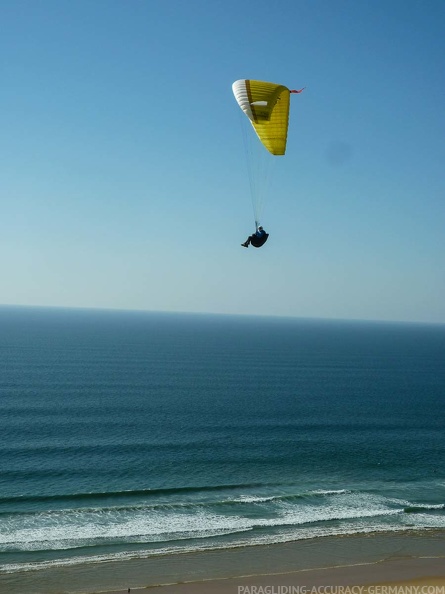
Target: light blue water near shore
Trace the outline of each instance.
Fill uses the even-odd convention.
[[[305,539],[325,535],[445,529],[445,326],[102,311],[1,307],[0,318],[0,571],[13,572],[38,567],[147,556],[176,551],[193,551]]]

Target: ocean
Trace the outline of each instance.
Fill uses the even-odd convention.
[[[255,546],[361,534],[443,534],[445,527],[445,326],[441,325],[93,310],[2,306],[0,310],[0,578],[11,593],[17,576],[76,566],[79,570],[119,562],[216,551],[246,550]],[[153,577],[153,583],[174,578],[165,574]],[[42,592],[63,591],[47,584]]]

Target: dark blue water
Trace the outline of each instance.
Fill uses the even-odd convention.
[[[445,528],[445,326],[100,311],[1,307],[0,312],[0,559],[4,571],[58,564],[153,555],[176,550],[190,551],[296,540],[328,535]]]

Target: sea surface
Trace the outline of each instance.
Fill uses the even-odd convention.
[[[155,557],[179,552],[192,553],[344,535],[437,531],[445,528],[445,325],[434,325],[42,308],[0,307],[0,576],[49,568]]]

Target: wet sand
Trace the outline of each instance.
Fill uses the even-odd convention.
[[[131,594],[293,594],[292,590],[299,587],[299,594],[311,594],[311,590],[319,588],[319,594],[340,594],[341,590],[337,586],[363,586],[363,590],[355,589],[348,594],[402,594],[402,590],[395,592],[394,588],[406,588],[407,594],[415,594],[415,586],[419,587],[418,594],[423,594],[420,589],[423,586],[428,586],[427,594],[445,594],[445,557],[443,558],[403,559],[345,567],[333,567],[321,569],[302,570],[283,574],[272,574],[213,580],[209,580],[141,588],[131,588]],[[108,594],[126,594],[128,589],[108,592]],[[334,591],[326,588],[330,586],[338,588]]]
[[[402,559],[359,565],[320,569],[304,570],[282,574],[272,574],[213,580],[198,581],[179,584],[130,589],[132,594],[297,594],[297,587],[300,594],[341,594],[341,587],[363,586],[361,590],[357,588],[343,594],[403,594],[404,589],[407,594],[445,594],[445,558],[424,558],[420,559]],[[128,589],[111,591],[107,594],[126,594]],[[422,586],[428,587],[427,591],[421,590]],[[318,588],[318,592],[311,591]]]

